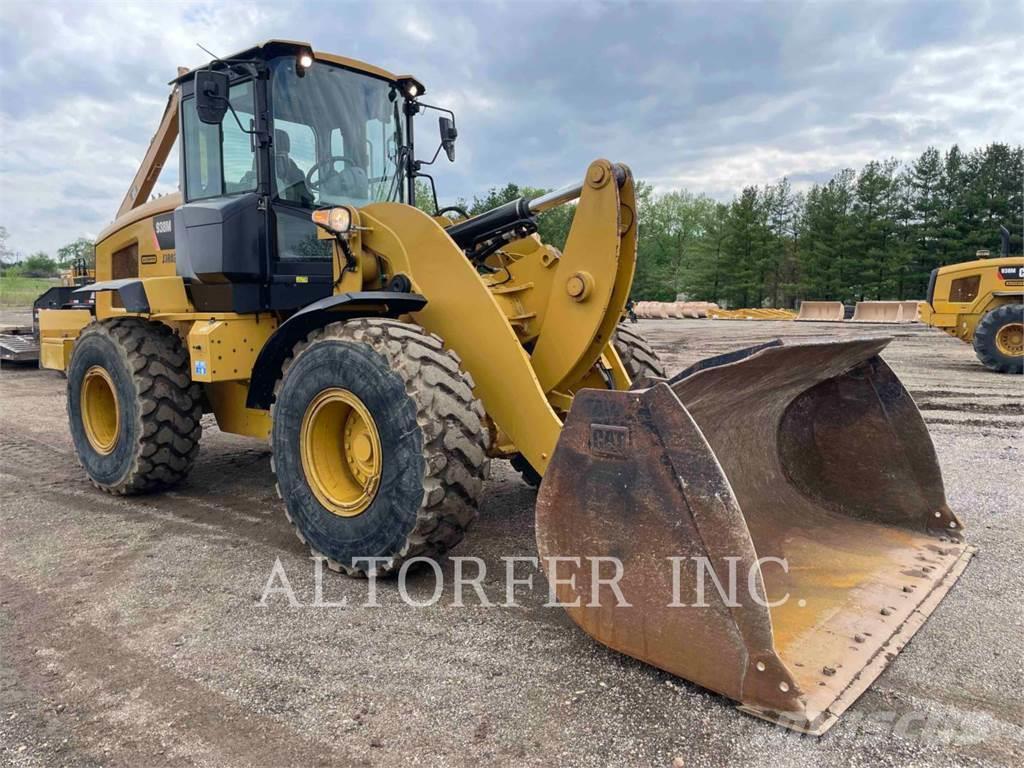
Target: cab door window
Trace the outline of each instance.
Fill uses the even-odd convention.
[[[187,99],[183,105],[183,126],[185,146],[185,194],[188,201],[253,191],[256,187],[255,150],[250,136],[238,124],[251,131],[254,124],[254,97],[253,82],[247,81],[230,86],[229,98],[239,121],[228,110],[220,124],[212,125],[201,122],[196,112],[194,97]]]
[[[274,118],[273,163],[278,199],[307,206],[313,204],[313,195],[306,185],[306,176],[317,160],[316,139],[312,126]]]

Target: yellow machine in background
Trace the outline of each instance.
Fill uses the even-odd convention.
[[[922,307],[921,320],[973,345],[977,357],[987,367],[995,372],[1020,374],[1024,368],[1024,256],[1008,256],[1009,232],[1002,227],[1002,255],[998,258],[988,258],[988,251],[979,251],[977,260],[941,267],[932,272],[928,288],[927,305]]]
[[[0,328],[0,359],[20,363],[37,363],[40,359],[40,343],[39,312],[44,309],[71,309],[74,305],[74,290],[95,281],[95,272],[84,259],[77,259],[59,274],[59,284],[48,289],[33,302],[32,327],[12,327]]]
[[[198,458],[203,412],[212,412],[220,429],[268,441],[283,509],[301,541],[333,569],[357,575],[393,573],[414,557],[441,557],[462,539],[481,502],[489,458],[508,458],[538,488],[537,546],[560,601],[579,625],[600,642],[729,696],[750,712],[809,733],[823,733],[875,678],[951,587],[971,556],[958,518],[947,505],[935,452],[918,408],[880,356],[887,339],[760,345],[700,362],[669,379],[647,342],[621,323],[636,265],[637,219],[633,177],[625,165],[596,159],[577,183],[531,200],[519,199],[457,223],[416,209],[416,180],[427,163],[414,159],[414,117],[430,109],[417,79],[287,41],[271,41],[177,78],[163,121],[114,223],[97,238],[96,283],[76,289],[78,305],[39,311],[44,367],[66,371],[69,424],[78,457],[92,482],[107,493],[128,494],[161,490],[182,481]],[[739,580],[728,595],[711,591],[699,607],[678,607],[678,562],[712,569],[717,584]],[[564,252],[538,239],[536,214],[567,203],[576,206]],[[179,136],[182,194],[144,202],[175,138]],[[452,113],[439,109],[440,149],[453,159],[456,130]],[[615,593],[593,562],[621,568]]]

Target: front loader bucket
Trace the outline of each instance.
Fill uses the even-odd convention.
[[[559,601],[582,628],[605,645],[732,698],[746,711],[804,732],[820,734],[860,695],[923,623],[966,566],[973,550],[962,542],[960,522],[948,507],[932,442],[914,402],[879,354],[887,338],[792,345],[775,342],[700,362],[670,380],[635,391],[582,390],[576,396],[540,490],[537,507],[537,545]],[[605,580],[616,577],[616,562],[622,563],[618,596]]]

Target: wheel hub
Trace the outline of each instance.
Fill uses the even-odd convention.
[[[308,485],[323,507],[334,514],[344,517],[354,517],[365,511],[373,500],[380,483],[382,458],[379,435],[374,421],[367,408],[355,394],[342,388],[330,388],[320,392],[308,405],[302,420],[300,436],[301,459]]]
[[[1001,354],[1008,356],[1020,356],[1024,355],[1024,324],[1020,323],[1010,323],[1000,328],[996,335],[996,345]]]
[[[88,441],[95,451],[103,455],[108,455],[114,450],[120,429],[120,413],[113,382],[108,371],[97,364],[88,369],[82,381],[80,393],[80,405],[83,424]]]

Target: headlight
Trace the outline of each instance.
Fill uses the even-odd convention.
[[[299,55],[298,60],[299,66],[303,69],[307,69],[312,66],[314,60],[312,54],[308,52],[304,52]]]
[[[339,207],[335,208],[317,210],[312,213],[312,219],[315,224],[336,234],[343,234],[348,232],[351,227],[352,220],[351,213],[346,207]]]
[[[404,77],[397,80],[397,84],[403,95],[410,100],[414,100],[425,92],[425,89],[421,83],[410,77]]]

